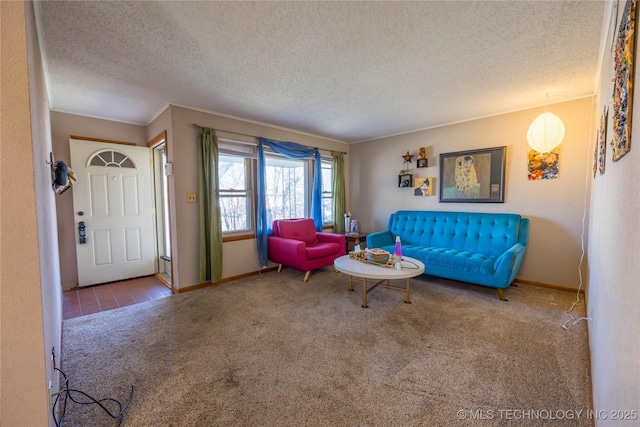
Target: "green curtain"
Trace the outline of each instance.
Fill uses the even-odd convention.
[[[202,128],[200,136],[199,159],[199,183],[200,205],[200,283],[220,281],[222,274],[222,230],[219,199],[218,166],[218,140],[214,129]]]
[[[334,229],[334,233],[342,234],[346,232],[345,228],[344,217],[346,210],[345,184],[344,171],[344,157],[342,152],[337,151],[333,151],[332,154],[334,160],[333,189],[332,187],[333,199],[333,209]]]

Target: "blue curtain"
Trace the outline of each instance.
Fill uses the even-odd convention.
[[[316,230],[321,231],[324,224],[322,213],[322,186],[321,163],[320,153],[318,148],[309,148],[299,144],[291,142],[280,142],[259,137],[258,140],[258,195],[257,242],[258,258],[261,266],[264,267],[268,265],[268,236],[271,232],[272,221],[267,212],[266,205],[266,173],[264,147],[265,145],[274,151],[289,158],[300,159],[315,156],[313,188],[311,210],[312,217],[314,221]]]

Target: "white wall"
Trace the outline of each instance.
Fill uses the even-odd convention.
[[[46,379],[54,378],[52,386],[57,391],[61,377],[53,371],[50,359],[52,352],[56,361],[60,362],[62,318],[62,302],[57,231],[55,194],[52,189],[52,176],[50,166],[46,164],[51,160],[50,155],[52,148],[49,105],[43,67],[37,37],[32,3],[26,3],[26,16],[29,62],[30,96],[34,172],[36,192],[36,214],[38,226],[39,257],[40,263],[40,283],[42,291],[42,304],[44,339],[44,356]]]
[[[631,151],[616,162],[612,162],[611,146],[607,145],[605,175],[597,174],[592,185],[590,212],[590,234],[588,250],[590,273],[588,300],[588,315],[591,319],[589,323],[594,407],[609,414],[614,410],[640,410],[640,311],[637,306],[640,299],[640,257],[639,253],[640,231],[640,192],[637,187],[640,180],[640,114],[639,74],[636,70],[632,135]],[[601,73],[598,108],[599,115],[606,104],[609,108],[609,121],[607,141],[612,141],[612,101],[613,57],[607,48]],[[640,423],[638,419],[614,423],[609,415],[609,420],[599,420],[598,426],[620,425],[636,426]],[[622,1],[618,3],[620,16],[626,2]]]
[[[0,2],[1,54],[1,68],[2,122],[1,133],[2,149],[0,173],[2,188],[0,209],[1,225],[0,347],[0,411],[3,426],[39,426],[54,425],[49,417],[47,380],[51,378],[50,359],[52,345],[59,351],[61,323],[60,298],[60,285],[57,269],[55,230],[55,212],[49,165],[45,164],[51,144],[49,135],[48,106],[37,42],[32,4],[21,2]]]
[[[531,220],[529,244],[523,265],[518,277],[529,281],[577,289],[579,282],[578,268],[581,254],[582,219],[584,212],[585,188],[593,157],[590,147],[592,131],[592,97],[548,106],[548,110],[558,115],[565,123],[566,135],[560,147],[559,177],[554,180],[527,181],[527,153],[529,149],[526,138],[529,125],[544,109],[538,108],[352,145],[350,155],[352,203],[348,206],[363,232],[384,231],[390,214],[400,209],[423,210],[518,213]],[[398,188],[397,179],[400,170],[407,167],[401,156],[408,152],[417,154],[419,147],[427,147],[428,168],[417,169],[415,157],[409,172],[420,177],[439,177],[439,154],[464,150],[498,147],[507,146],[506,162],[505,203],[439,203],[439,182],[436,178],[436,196],[416,197],[410,188]]]

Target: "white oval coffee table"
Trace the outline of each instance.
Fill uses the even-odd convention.
[[[367,294],[372,291],[378,286],[395,290],[402,290],[406,291],[405,303],[410,304],[410,279],[424,273],[425,267],[421,261],[413,258],[403,256],[401,263],[402,268],[398,270],[390,268],[375,265],[367,262],[363,262],[350,258],[348,254],[337,258],[334,262],[335,269],[350,276],[350,286],[349,291],[353,291],[353,277],[363,280],[363,302],[362,307],[367,309]],[[406,287],[392,286],[389,281],[396,279],[406,279]],[[379,280],[368,289],[367,280]]]

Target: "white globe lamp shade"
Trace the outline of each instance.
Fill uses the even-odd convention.
[[[546,153],[551,151],[559,145],[564,138],[565,130],[564,124],[560,118],[554,114],[549,112],[544,112],[537,117],[532,123],[528,129],[527,138],[529,144],[536,152]]]

